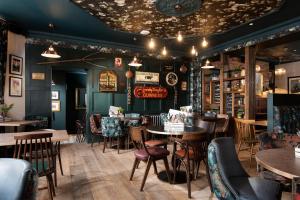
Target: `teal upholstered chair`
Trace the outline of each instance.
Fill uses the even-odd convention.
[[[123,130],[122,132],[121,122],[120,118],[116,117],[103,117],[102,120],[101,124],[102,128],[102,134],[104,138],[104,145],[103,152],[104,154],[107,142],[107,138],[117,138],[117,142],[118,154],[119,152],[119,148],[120,140],[119,140],[122,135],[123,137]]]
[[[277,182],[264,179],[257,177],[251,177],[246,173],[241,164],[238,158],[233,140],[233,138],[227,137],[221,137],[213,140],[210,144],[208,148],[208,160],[209,174],[211,182],[212,189],[214,193],[218,199],[231,200],[240,200],[244,199],[255,200],[275,200],[281,199],[281,195],[280,186]]]
[[[137,119],[131,119],[127,120],[126,123],[127,126],[132,126],[136,127],[141,125],[140,120],[140,119],[138,119],[139,117],[140,118],[140,114],[138,113],[126,113],[125,115],[125,119],[128,118],[137,118]]]

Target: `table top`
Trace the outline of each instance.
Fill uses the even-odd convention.
[[[277,148],[275,149],[270,149],[257,152],[256,156],[256,160],[258,164],[264,168],[269,170],[277,174],[287,178],[292,179],[296,177],[300,177],[300,158],[295,158],[295,153],[293,148]]]
[[[267,127],[268,125],[268,121],[266,120],[250,120],[235,118],[236,121],[239,121],[245,124],[248,124],[258,126],[262,126]]]
[[[15,127],[26,125],[39,123],[42,121],[38,120],[11,120],[13,121],[8,121],[0,122],[0,126]]]
[[[26,132],[8,133],[4,133],[0,134],[0,146],[10,146],[15,145],[15,141],[14,136],[20,135],[33,134],[49,133],[53,133],[52,139],[51,137],[52,142],[58,142],[65,141],[69,139],[69,137],[66,130],[46,130],[44,131],[40,131]]]
[[[168,132],[164,130],[164,126],[150,126],[146,128],[147,131],[154,134],[171,135],[177,135],[194,134],[200,134],[205,133],[205,130],[203,128],[192,126],[194,127],[184,127],[184,131],[182,132]]]

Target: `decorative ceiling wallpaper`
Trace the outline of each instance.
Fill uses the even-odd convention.
[[[176,18],[174,15],[174,9],[172,10],[170,5],[174,5],[174,0],[165,0],[165,4],[166,8],[164,9],[160,1],[154,0],[71,0],[76,4],[98,18],[103,22],[112,28],[117,30],[134,33],[139,33],[143,30],[147,30],[150,31],[152,36],[163,38],[171,38],[176,36],[179,30],[184,35],[193,36],[210,35],[225,32],[233,28],[261,17],[278,10],[285,0],[207,0],[201,1],[199,10],[189,15],[187,15],[192,7],[188,4],[183,4],[179,6],[180,12],[184,9],[184,13],[179,13]],[[157,10],[159,5],[160,11]],[[169,16],[171,12],[173,16]],[[188,2],[193,2],[192,0]]]

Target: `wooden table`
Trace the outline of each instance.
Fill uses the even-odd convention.
[[[194,127],[184,127],[184,131],[178,132],[171,132],[165,131],[163,126],[150,126],[145,129],[149,132],[149,133],[165,135],[174,136],[189,134],[201,134],[205,133],[205,130],[203,128],[192,126]]]
[[[267,127],[268,125],[268,121],[266,120],[256,120],[253,122],[249,124],[252,124],[256,126],[258,126]]]
[[[10,146],[15,145],[14,135],[15,136],[19,135],[34,134],[49,133],[53,133],[52,139],[51,137],[52,142],[58,142],[65,141],[69,140],[69,137],[66,130],[50,130],[48,131],[42,131],[24,132],[10,133],[6,133],[0,134],[0,146]]]
[[[286,178],[292,180],[292,184],[293,194],[295,194],[295,179],[299,178],[300,176],[300,158],[296,158],[295,156],[294,149],[292,148],[278,148],[274,149],[270,149],[257,152],[255,157],[258,165],[261,167],[273,172]]]
[[[13,121],[8,121],[0,122],[0,127],[14,127],[14,132],[17,132],[17,129],[18,127],[28,125],[41,123],[41,120],[11,120]]]

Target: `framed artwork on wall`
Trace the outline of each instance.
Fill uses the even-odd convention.
[[[60,101],[52,101],[52,112],[60,112]]]
[[[173,72],[169,72],[166,76],[166,83],[170,86],[175,86],[177,84],[178,80],[178,76]]]
[[[9,79],[9,96],[16,97],[22,97],[22,78],[10,76]]]
[[[45,80],[45,73],[39,73],[33,72],[32,75],[32,80]]]
[[[51,96],[52,100],[59,100],[59,91],[53,91],[51,92],[52,94]]]
[[[122,62],[122,58],[118,57],[116,57],[114,63],[115,67],[120,68],[121,68],[123,63]]]
[[[288,93],[291,94],[300,94],[300,76],[296,76],[292,77],[288,77]]]
[[[135,76],[135,83],[138,84],[157,84],[158,86],[159,82],[159,73],[149,72],[136,71]]]
[[[117,87],[118,79],[117,75],[114,71],[110,70],[104,70],[99,73],[99,91],[102,92],[115,92],[117,91]]]
[[[20,57],[14,55],[10,55],[9,65],[10,70],[10,74],[12,74],[22,76],[23,66],[23,59],[24,58]]]

